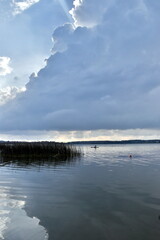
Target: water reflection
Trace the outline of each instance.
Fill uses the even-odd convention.
[[[0,157],[0,167],[7,166],[11,166],[22,167],[24,168],[36,166],[43,167],[47,167],[53,166],[51,167],[62,166],[69,165],[71,166],[75,164],[76,162],[80,160],[80,157],[64,158],[44,158],[42,155],[41,159],[39,156],[38,158],[32,157],[28,157],[27,155],[22,157],[18,157],[20,158],[14,157]]]
[[[32,215],[29,217],[25,211],[28,192],[27,195],[22,195],[23,190],[25,183],[25,176],[13,171],[14,170],[23,170],[23,172],[28,169],[34,176],[34,169],[39,171],[44,169],[48,171],[50,169],[65,168],[73,166],[76,162],[80,160],[78,157],[74,158],[59,159],[51,158],[43,159],[45,158],[36,158],[24,156],[17,159],[18,158],[1,157],[0,160],[1,173],[0,191],[0,239],[11,240],[28,240],[32,239],[37,240],[43,240],[48,239],[48,235],[47,231],[44,227],[40,225],[40,220]],[[36,185],[33,183],[30,185]],[[40,188],[37,188],[35,192]],[[19,178],[18,183],[16,182]],[[9,171],[12,170],[12,173]]]
[[[43,227],[39,225],[40,221],[40,220],[36,218],[32,218],[28,217],[24,209],[25,206],[26,196],[20,195],[18,196],[18,200],[15,199],[16,196],[11,195],[11,191],[14,191],[7,185],[12,185],[11,184],[11,182],[4,182],[6,181],[0,183],[5,186],[0,187],[0,239],[11,240],[27,240],[35,238],[33,239],[41,240],[48,239],[48,235],[47,232],[44,227]]]
[[[160,210],[160,163],[159,159],[160,153],[160,145],[141,145],[113,146],[101,146],[97,149],[92,149],[88,146],[81,147],[85,155],[78,159],[49,161],[27,160],[21,161],[13,160],[1,161],[0,178],[1,230],[1,238],[8,240],[32,239],[36,240],[48,238],[50,240],[80,240],[84,239],[91,240],[129,240],[159,240],[160,236],[160,224],[159,220]],[[133,158],[128,158],[131,153]]]

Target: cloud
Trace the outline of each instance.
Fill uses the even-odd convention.
[[[96,25],[101,22],[103,15],[107,10],[110,5],[113,1],[109,0],[108,1],[104,0],[101,0],[101,1],[97,3],[97,0],[90,1],[86,0],[74,0],[73,3],[74,7],[69,11],[72,16],[74,20],[75,26],[81,26],[92,27]]]
[[[9,86],[5,88],[1,88],[0,91],[0,105],[7,104],[5,103],[15,98],[17,95],[18,94],[25,91],[26,90],[25,87],[17,88],[19,87],[13,86]]]
[[[0,134],[0,139],[3,140],[7,141],[8,139],[11,141],[45,141],[55,141],[62,142],[77,141],[106,140],[118,140],[139,139],[160,139],[160,129],[130,129],[128,130],[105,130],[83,131],[48,131],[40,130],[36,131],[32,130],[30,131],[28,130],[24,131],[22,130],[10,131],[3,133],[2,131]]]
[[[108,129],[126,129],[149,128],[160,128],[160,114],[159,110],[160,92],[160,50],[159,43],[160,37],[159,32],[160,18],[158,10],[160,6],[160,3],[154,3],[150,0],[141,0],[127,1],[123,0],[97,1],[82,0],[74,2],[74,8],[72,12],[77,27],[67,24],[56,29],[53,34],[54,44],[53,49],[53,53],[46,61],[46,66],[40,70],[37,76],[32,75],[24,93],[22,93],[9,104],[4,105],[1,109],[0,122],[1,129],[10,130],[55,130],[66,131]]]
[[[10,62],[11,59],[8,57],[0,57],[0,76],[4,76],[11,73],[12,72],[12,68],[9,66]]]
[[[5,21],[10,19],[14,16],[21,13],[29,8],[40,1],[41,0],[1,0],[0,3],[0,18],[1,22],[5,22]]]
[[[14,8],[13,13],[13,15],[15,15],[19,14],[25,10],[29,8],[33,5],[39,2],[41,0],[13,0],[13,10]]]

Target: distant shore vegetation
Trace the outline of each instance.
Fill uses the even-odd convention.
[[[1,142],[0,145],[0,154],[1,160],[4,159],[12,159],[12,160],[16,159],[16,160],[24,158],[29,159],[44,159],[49,160],[53,159],[54,161],[57,159],[63,159],[61,160],[69,159],[80,156],[81,154],[80,150],[70,144],[61,143],[55,142]]]
[[[112,140],[108,141],[110,140],[105,141],[101,140],[97,141],[80,141],[68,142],[71,144],[95,144],[93,145],[98,144],[155,144],[160,143],[160,139],[143,140],[138,140],[140,139],[136,140],[122,140],[112,141],[114,140],[110,141]]]

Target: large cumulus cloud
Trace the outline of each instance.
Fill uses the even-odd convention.
[[[53,54],[46,60],[46,66],[38,72],[38,76],[32,75],[28,84],[26,92],[21,94],[15,99],[1,108],[0,123],[1,129],[10,130],[16,129],[43,130],[76,130],[150,128],[160,128],[160,120],[159,104],[160,96],[160,45],[159,47],[160,35],[159,31],[160,25],[160,17],[159,15],[160,3],[149,0],[135,0],[131,1],[119,0],[100,1],[96,0],[91,1],[89,0],[74,1],[74,7],[71,12],[75,22],[74,26],[67,24],[56,29],[53,34],[54,45],[52,50]]]

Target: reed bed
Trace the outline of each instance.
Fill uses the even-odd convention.
[[[31,158],[37,158],[35,159],[41,158],[50,159],[52,158],[57,159],[61,158],[62,159],[66,159],[73,158],[81,155],[80,151],[76,149],[76,147],[69,144],[60,143],[52,142],[2,142],[4,143],[0,143],[0,152],[1,158],[16,158],[16,159],[24,157]]]

